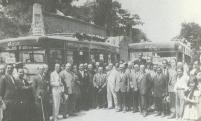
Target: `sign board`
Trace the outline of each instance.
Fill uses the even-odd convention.
[[[16,59],[13,57],[7,57],[5,60],[6,63],[16,63]]]
[[[35,35],[44,35],[45,34],[44,25],[43,16],[42,12],[42,8],[41,4],[37,3],[34,3],[33,8],[33,12],[32,25],[31,30],[32,28],[32,34]]]

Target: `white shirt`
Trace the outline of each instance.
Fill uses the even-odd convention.
[[[51,73],[50,79],[50,83],[52,87],[57,87],[61,86],[61,79],[58,72],[54,71]]]
[[[108,82],[109,85],[114,86],[116,74],[119,72],[115,70],[117,69],[112,69],[109,73],[107,78]]]
[[[189,79],[189,76],[185,75],[181,76],[183,77],[177,77],[177,79],[174,89],[174,90],[176,93],[178,89],[184,89],[184,90],[188,89],[187,83]]]

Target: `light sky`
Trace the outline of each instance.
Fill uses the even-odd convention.
[[[139,26],[146,34],[148,38],[152,41],[168,41],[179,34],[181,27],[181,23],[184,22],[195,22],[201,25],[201,0],[115,0],[122,4],[122,8],[127,9],[130,13],[139,15],[144,23],[144,25],[143,26]],[[80,3],[82,3],[87,0],[80,0],[79,4]]]

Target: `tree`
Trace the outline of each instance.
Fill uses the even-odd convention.
[[[196,48],[194,49],[198,50],[200,46],[201,36],[201,28],[198,24],[191,22],[193,23],[182,23],[182,26],[179,37],[182,38],[184,38],[192,44],[192,48]]]
[[[131,14],[126,10],[122,8],[120,3],[116,1],[108,0],[100,0],[96,1],[98,2],[97,6],[95,10],[95,14],[94,19],[95,24],[102,26],[104,26],[107,28],[107,32],[109,36],[111,35],[115,36],[120,35],[130,36],[133,28],[135,25],[142,24],[141,20],[140,19],[139,15],[135,14],[133,15]]]
[[[200,48],[201,36],[201,26],[196,23],[192,22],[190,23],[182,23],[182,27],[180,33],[181,34],[177,37],[181,39],[183,38],[189,42],[191,43],[192,53],[193,51],[192,56],[192,62],[196,60],[199,60],[199,54],[200,56],[199,52]]]
[[[28,34],[31,26],[32,18],[32,7],[33,3],[38,2],[42,4],[45,11],[50,12],[56,13],[56,11],[57,9],[62,11],[66,10],[66,14],[67,12],[67,10],[66,9],[71,7],[71,2],[74,0],[1,0],[0,3],[1,7],[0,12],[0,35],[1,35],[0,39],[10,37],[14,37],[26,35]]]
[[[146,36],[141,30],[134,28],[136,25],[140,25],[144,24],[142,23],[140,18],[139,15],[135,14],[134,15],[128,12],[127,10],[123,9],[120,3],[116,1],[108,0],[96,0],[96,4],[93,5],[95,6],[83,6],[80,8],[85,8],[85,10],[86,10],[84,14],[82,13],[84,15],[91,19],[87,21],[92,21],[97,25],[105,27],[107,31],[107,35],[110,36],[128,36],[133,37],[133,40],[140,41],[140,39],[145,39],[145,41],[147,40]],[[134,35],[138,36],[136,37],[132,36]],[[136,33],[138,34],[140,35],[136,35]],[[141,38],[138,37],[142,36],[141,37]]]

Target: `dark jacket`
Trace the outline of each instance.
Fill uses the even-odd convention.
[[[7,75],[2,76],[0,80],[0,95],[3,99],[5,102],[10,101],[14,101],[14,102],[18,100],[19,97],[18,96],[17,90],[18,90],[17,86],[16,86],[18,82],[15,81],[14,77],[12,77],[9,75],[5,74]],[[14,80],[15,84],[13,83]],[[13,82],[12,79],[12,78],[13,78]]]
[[[48,91],[48,83],[42,76],[38,75],[36,75],[33,79],[33,80],[32,84],[35,98],[37,98],[39,96],[43,97],[47,95]]]
[[[84,73],[83,77],[80,71],[78,71],[78,78],[80,82],[80,87],[81,91],[85,91],[83,90],[87,91],[89,87],[89,76],[87,72],[85,70]]]
[[[163,97],[165,93],[166,89],[166,87],[165,83],[166,85],[163,74],[158,75],[158,73],[154,78],[153,84],[154,82],[153,87],[153,92],[155,97]]]
[[[33,88],[32,85],[27,82],[27,80],[18,78],[14,79],[16,80],[17,83],[18,81],[17,85],[19,97],[19,100],[25,103],[34,102]]]
[[[89,86],[92,87],[93,87],[93,80],[95,73],[94,71],[88,71],[87,74],[88,72],[89,80]]]
[[[141,95],[145,95],[150,91],[149,88],[150,90],[151,77],[149,73],[145,73],[144,71],[144,73],[140,72],[137,80],[139,92]]]

